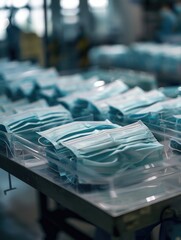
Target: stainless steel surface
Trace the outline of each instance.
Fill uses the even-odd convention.
[[[173,208],[177,210],[177,212],[181,212],[181,208],[180,204],[181,198],[181,192],[174,196],[170,196],[165,200],[153,203],[147,206],[139,208],[133,211],[129,211],[129,208],[125,213],[118,216],[113,216],[109,213],[104,211],[97,206],[83,198],[84,197],[74,192],[70,189],[62,186],[61,181],[59,177],[56,173],[52,172],[46,164],[41,166],[35,167],[30,169],[23,166],[16,162],[5,157],[1,156],[0,159],[0,167],[41,192],[45,194],[56,201],[61,204],[65,207],[78,214],[96,226],[101,228],[110,234],[115,237],[120,237],[121,239],[125,239],[125,234],[130,234],[136,231],[152,224],[156,223],[160,221],[160,216],[164,209],[169,208]],[[47,176],[47,172],[49,173]]]

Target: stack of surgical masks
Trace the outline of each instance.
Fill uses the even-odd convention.
[[[13,141],[12,141],[14,134],[11,133],[17,133],[19,134],[23,132],[24,134],[24,138],[25,138],[32,142],[36,144],[38,143],[37,141],[35,129],[46,129],[56,125],[61,125],[73,121],[73,119],[70,112],[63,107],[62,106],[50,107],[46,107],[37,108],[33,106],[32,106],[27,110],[22,111],[24,110],[22,108],[18,108],[17,111],[19,113],[13,114],[2,114],[0,118],[0,146],[2,150],[2,151],[6,152],[7,146],[10,150],[12,145]]]
[[[124,70],[120,69],[122,70],[114,70],[109,73],[113,75],[112,76],[113,80],[118,79],[120,79],[121,80],[131,88],[137,86],[141,88],[146,91],[147,91],[158,88],[157,87],[157,81],[155,75],[154,75],[150,73],[142,72],[138,72],[131,70]]]
[[[120,123],[124,121],[128,118],[129,120],[129,116],[132,115],[137,112],[146,107],[158,102],[164,101],[166,99],[165,95],[158,91],[156,90],[154,90],[136,97],[131,97],[121,101],[110,102],[110,104],[109,119],[113,122]]]
[[[116,104],[123,101],[124,100],[129,100],[130,98],[134,98],[134,100],[138,96],[144,95],[145,93],[141,88],[137,87],[136,87],[132,89],[127,91],[127,92],[114,96],[110,98],[102,99],[104,100],[92,101],[90,102],[87,108],[87,111],[93,116],[95,120],[99,120],[108,119],[109,117],[109,106],[111,106],[111,104]]]
[[[43,137],[41,140],[50,146],[51,145],[57,155],[57,157],[62,164],[69,165],[69,168],[75,170],[74,176],[61,168],[59,170],[61,176],[67,176],[72,182],[76,174],[80,173],[84,168],[91,169],[104,176],[111,176],[117,173],[130,169],[143,166],[150,163],[161,160],[163,156],[163,146],[158,142],[150,131],[141,121],[124,127],[119,127],[109,122],[90,122],[84,123],[77,122],[57,128],[54,131],[50,130],[38,133]]]
[[[100,87],[93,91],[87,92],[81,93],[83,94],[76,95],[72,103],[74,104],[71,106],[69,106],[69,109],[71,109],[71,111],[74,117],[78,117],[83,116],[86,114],[90,113],[89,110],[89,106],[92,102],[93,101],[106,99],[111,97],[116,96],[128,90],[128,86],[121,81],[118,80],[104,86]],[[61,99],[60,104],[62,101]]]
[[[2,116],[0,119],[0,129],[1,131],[10,132],[18,132],[28,130],[35,128],[40,127],[47,124],[57,123],[62,124],[65,122],[72,120],[72,117],[69,111],[64,108],[65,107],[59,106],[55,106],[57,107],[53,107],[35,108],[35,109],[22,112],[15,114],[9,115],[8,119],[5,115],[5,117]]]
[[[65,106],[71,111],[75,108],[76,102],[78,99],[87,101],[91,100],[90,101],[105,99],[119,94],[124,92],[128,90],[128,86],[121,81],[119,80],[118,80],[106,85],[103,85],[105,84],[99,86],[95,89],[91,91],[87,91],[79,93],[78,92],[70,95],[66,97],[57,99],[57,102],[62,104]],[[87,105],[87,103],[83,103],[83,105]]]
[[[48,81],[46,85],[46,81],[42,81],[41,86],[37,92],[37,94],[36,92],[37,98],[42,98],[46,99],[49,104],[52,105],[56,103],[57,98],[65,97],[77,92],[85,92],[90,90],[95,89],[105,84],[105,82],[104,81],[100,81],[97,77],[93,77],[89,79],[83,79],[82,75],[78,74],[74,74],[76,75],[62,76],[49,80]]]
[[[146,123],[150,123],[160,125],[160,121],[165,124],[165,127],[169,127],[169,123],[175,121],[175,125],[177,122],[174,117],[174,115],[179,114],[179,110],[181,107],[181,97],[177,97],[179,98],[171,99],[170,99],[156,103],[148,107],[142,109],[136,112],[129,117],[136,120],[139,119],[145,122]]]
[[[129,52],[129,48],[123,45],[106,46],[105,44],[105,46],[101,46],[92,48],[89,53],[89,61],[95,65],[104,66],[118,66],[118,63],[123,64],[124,64],[124,60],[121,62],[122,59],[126,59],[124,58]]]
[[[15,113],[19,113],[29,110],[38,109],[47,108],[49,106],[45,100],[44,99],[40,99],[40,100],[30,103],[19,106],[14,107],[14,109]]]
[[[104,81],[100,82],[99,83],[99,79],[97,77],[93,77],[85,80],[82,75],[78,74],[76,74],[72,76],[62,76],[59,82],[56,83],[56,88],[58,92],[59,97],[68,95],[78,91],[79,92],[88,91],[100,86],[104,85]]]
[[[42,81],[39,79],[43,79],[45,83],[44,83],[46,86],[46,83],[45,79],[49,78],[48,79],[50,84],[52,80],[52,79],[58,76],[58,74],[55,69],[46,69],[48,70],[42,69],[37,69],[35,68],[31,69],[31,68],[27,70],[27,71],[20,74],[13,78],[12,76],[9,76],[8,80],[5,82],[7,82],[6,87],[8,96],[12,98],[12,99],[16,99],[24,97],[31,99],[31,100],[34,99],[38,98],[38,93],[37,93],[39,90],[39,81]]]
[[[170,147],[174,150],[180,152],[181,148],[180,136],[181,124],[181,97],[177,97],[179,98],[169,99],[165,101],[159,102],[148,107],[142,109],[129,116],[130,120],[135,121],[139,119],[140,120],[141,120],[148,126],[153,130],[160,131],[162,132],[171,138],[170,143]]]
[[[73,156],[71,152],[66,150],[62,143],[71,140],[78,138],[81,138],[101,131],[102,130],[109,129],[113,129],[117,127],[117,125],[110,123],[112,122],[106,121],[100,122],[92,121],[75,121],[77,122],[68,123],[64,125],[55,127],[38,133],[41,137],[39,137],[38,141],[40,145],[45,146],[52,151],[56,153],[58,160],[64,161],[65,157],[66,158],[67,164],[69,161]],[[50,166],[56,169],[56,166],[50,162]],[[61,171],[61,176],[65,175],[65,170]],[[48,153],[47,154],[47,155],[50,159],[54,157]]]
[[[106,81],[104,82],[109,83],[119,79],[120,80],[122,81],[131,88],[133,88],[137,86],[141,88],[146,91],[148,91],[157,88],[157,83],[156,76],[153,74],[144,72],[140,72],[126,69],[115,69],[103,70],[97,69],[91,70],[91,69],[86,72],[87,73],[81,74],[85,77],[84,78],[88,79],[92,77],[96,77],[101,80]]]
[[[33,109],[42,108],[48,107],[48,106],[47,102],[43,99],[30,103],[27,99],[23,99],[15,101],[12,101],[6,97],[0,97],[0,104],[1,102],[0,109],[0,113],[1,111],[4,116],[4,114],[6,115],[10,114],[17,113]]]
[[[120,45],[118,46],[116,45],[104,47],[98,47],[91,49],[89,55],[90,61],[94,64],[98,66],[102,66],[103,65],[108,67],[112,66],[117,67],[122,67],[151,72],[163,74],[167,74],[170,76],[174,75],[180,76],[181,54],[181,47],[176,45],[166,44],[162,44],[162,45],[154,43],[136,43],[128,47]]]
[[[127,91],[125,85],[123,85],[123,88],[119,87],[117,83],[120,83],[120,81],[116,81],[111,84],[116,90],[109,88],[109,84],[104,87],[108,89],[107,93],[102,87],[102,91],[88,92],[80,94],[75,94],[62,98],[58,99],[58,102],[64,106],[71,111],[74,117],[78,117],[83,116],[88,114],[93,116],[94,120],[104,120],[108,118],[112,121],[119,123],[128,115],[132,114],[137,111],[141,109],[151,105],[157,102],[165,100],[166,96],[162,92],[155,90],[149,92],[145,92],[138,87],[132,89]]]
[[[26,97],[31,95],[34,88],[34,80],[35,80],[34,76],[38,73],[44,71],[35,65],[30,65],[30,64],[25,67],[24,67],[22,63],[18,63],[18,67],[12,67],[12,63],[8,63],[3,72],[3,79],[6,92],[10,98],[16,100],[20,98],[25,96]],[[7,70],[6,68],[7,66]]]

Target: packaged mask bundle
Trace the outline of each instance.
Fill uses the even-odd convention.
[[[130,116],[131,119],[135,121],[139,119],[143,121],[146,124],[153,129],[157,131],[166,132],[170,139],[170,148],[178,152],[179,153],[181,149],[180,135],[181,125],[181,98],[179,97],[177,98],[168,100],[154,104],[151,106],[141,110],[134,114]]]
[[[97,77],[95,77],[88,79],[83,79],[82,75],[78,74],[74,74],[76,75],[60,76],[55,78],[49,79],[42,79],[39,83],[39,88],[36,93],[36,98],[43,98],[47,100],[50,105],[54,105],[57,101],[57,98],[65,97],[66,96],[72,94],[76,92],[84,92],[98,87],[104,85],[104,81],[99,81]]]
[[[98,132],[102,130],[115,128],[119,126],[113,124],[107,120],[108,121],[78,121],[66,124],[62,126],[58,126],[54,128],[52,128],[42,132],[38,132],[38,134],[42,136],[41,141],[43,145],[43,140],[45,140],[45,145],[47,141],[48,140],[50,144],[51,143],[54,148],[58,150],[62,148],[62,142],[65,142],[76,138],[80,138],[94,133],[94,132]]]
[[[71,112],[72,112],[75,104],[76,99],[80,98],[82,96],[90,94],[88,93],[90,92],[87,92],[83,93],[74,93],[69,95],[65,97],[57,98],[57,103],[62,105]]]
[[[33,65],[29,62],[7,62],[9,63],[5,64],[2,66],[0,71],[3,76],[3,80],[5,81],[10,80],[14,81],[12,80],[16,79],[16,76],[20,76],[26,72],[33,69],[38,69],[40,68],[36,65]]]
[[[165,124],[165,127],[169,127],[170,123],[176,122],[176,118],[173,117],[173,115],[175,115],[179,114],[179,110],[181,107],[181,97],[179,97],[174,99],[170,99],[160,102],[156,103],[148,107],[144,108],[130,116],[130,118],[135,119],[133,120],[138,120],[138,119],[143,121],[146,123],[151,123],[155,124],[160,125],[161,122]]]
[[[8,117],[4,117],[0,118],[0,129],[1,131],[10,132],[18,132],[28,130],[39,127],[44,126],[42,125],[57,123],[62,124],[67,121],[71,121],[72,119],[70,112],[63,107],[61,106],[58,106],[54,107],[48,107],[31,110],[25,111],[24,112],[11,115],[7,118]]]
[[[1,104],[0,108],[2,112],[7,113],[5,112],[12,114],[10,113],[14,113],[16,112],[15,109],[16,107],[25,106],[23,105],[28,105],[29,103],[30,102],[26,99],[20,99],[22,100],[12,101],[8,101]]]
[[[160,92],[156,90],[152,90],[152,91],[146,93],[139,96],[124,100],[111,103],[110,104],[109,119],[113,122],[120,123],[124,121],[127,121],[134,113],[139,112],[139,110],[143,109],[157,102],[163,101],[166,99],[165,95]]]
[[[43,99],[36,101],[32,103],[24,104],[20,106],[14,107],[14,111],[17,113],[19,113],[29,110],[39,109],[43,108],[47,108],[49,106],[45,100]]]
[[[34,88],[34,79],[30,77],[23,77],[17,76],[12,80],[10,80],[6,81],[6,93],[11,99],[16,100],[21,98],[25,96],[25,97],[29,97],[31,95]],[[23,91],[26,86],[26,90],[24,95],[23,92]]]
[[[22,100],[13,101],[9,100],[7,101],[3,101],[1,105],[0,106],[0,111],[3,113],[8,113],[5,115],[10,114],[17,113],[25,111],[32,109],[48,107],[48,105],[46,101],[42,99],[43,100],[36,101],[32,103],[31,103],[26,99],[20,99]]]
[[[146,165],[163,159],[163,147],[155,138],[148,128],[143,124],[143,123],[140,122],[124,127],[119,127],[114,129],[106,130],[80,138],[72,139],[74,140],[63,141],[62,144],[73,153],[74,157],[71,161],[76,165],[74,167],[78,172],[81,171],[81,166],[90,168],[103,175],[107,176],[111,176],[117,173],[118,174],[128,169],[132,169]]]
[[[91,169],[104,176],[111,176],[115,174],[119,174],[128,169],[131,169],[149,164],[162,159],[163,155],[163,147],[155,138],[148,128],[144,124],[140,122],[124,127],[118,127],[118,126],[106,121],[107,122],[77,122],[65,125],[59,128],[56,128],[52,133],[51,129],[43,132],[39,132],[42,144],[47,144],[56,154],[58,160],[70,168],[75,170],[75,174],[81,174],[82,169]],[[71,173],[59,166],[59,171],[61,176],[67,177],[70,181],[74,182],[75,178]],[[47,152],[47,158],[49,154],[51,153]]]
[[[101,46],[92,48],[89,53],[89,58],[90,62],[94,65],[103,66],[118,66],[118,63],[121,55],[122,59],[127,54],[129,49],[126,46],[122,45],[115,45],[111,46],[105,45],[106,46]]]
[[[73,93],[77,91],[81,92],[88,91],[96,87],[99,81],[100,80],[96,77],[93,77],[85,80],[82,75],[78,74],[74,74],[76,75],[63,76],[59,78],[61,79],[56,83],[56,89],[59,97],[67,96],[68,95]],[[104,84],[103,80],[102,83]]]
[[[79,117],[89,113],[90,115],[89,109],[89,105],[93,103],[92,102],[109,98],[120,94],[127,91],[128,90],[128,86],[126,85],[121,81],[118,80],[106,85],[95,90],[96,91],[91,91],[81,95],[79,98],[78,96],[76,100],[75,98],[74,104],[72,108],[72,113],[74,117]]]
[[[46,69],[48,70],[42,69],[30,69],[30,68],[26,71],[18,75],[15,76],[17,77],[11,76],[9,76],[8,79],[6,86],[8,96],[13,99],[17,99],[19,98],[26,97],[30,99],[32,99],[36,97],[36,92],[38,87],[38,83],[36,82],[41,81],[38,79],[43,79],[42,82],[43,80],[45,85],[46,83],[45,79],[48,78],[50,84],[50,79],[53,78],[59,74],[54,70],[56,69]]]
[[[134,98],[138,96],[140,96],[144,94],[145,93],[141,88],[137,87],[136,87],[132,89],[127,91],[127,92],[121,94],[113,97],[98,101],[93,101],[89,103],[88,108],[88,112],[93,115],[95,120],[104,120],[109,118],[109,106],[114,103],[115,104],[123,100]]]
[[[149,72],[159,73],[170,76],[179,76],[180,74],[181,54],[181,49],[179,45],[169,44],[162,44],[162,45],[154,43],[135,43],[128,48],[127,46],[125,50],[118,50],[126,47],[119,44],[119,46],[115,45],[111,46],[105,48],[104,46],[92,48],[89,54],[90,61],[94,64],[98,66],[110,67],[110,66],[127,68]],[[148,89],[143,88],[147,91]],[[136,85],[139,86],[141,85]]]
[[[120,93],[120,94],[128,90],[128,88],[125,84],[120,81],[116,81],[116,82],[99,87],[91,91],[87,91],[79,93],[74,93],[62,98],[58,98],[57,101],[58,103],[63,105],[65,107],[70,111],[71,111],[75,118],[82,116],[84,116],[90,114],[88,107],[90,103],[91,102],[96,101],[114,96]],[[95,83],[98,83],[102,85],[105,82],[99,81]]]
[[[100,122],[92,121],[76,121],[78,122],[74,122],[66,124],[62,126],[55,127],[38,133],[41,137],[39,137],[38,141],[40,145],[46,146],[47,148],[48,149],[56,153],[56,157],[51,155],[48,151],[47,153],[47,157],[51,159],[52,157],[56,160],[64,161],[62,160],[66,157],[67,165],[72,156],[72,152],[68,151],[69,150],[65,148],[62,143],[71,140],[84,137],[101,131],[107,129],[112,129],[118,127],[118,126],[108,121],[98,121]],[[65,176],[66,174],[65,170],[60,170],[61,176]],[[49,162],[50,166],[55,169],[57,169],[56,165]]]
[[[157,84],[156,77],[152,74],[144,72],[138,72],[131,70],[115,70],[112,72],[113,76],[116,76],[116,79],[120,79],[121,80],[131,88],[133,88],[136,86],[141,87],[143,90],[148,91],[152,90],[157,88]]]

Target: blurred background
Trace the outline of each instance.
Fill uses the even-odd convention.
[[[116,1],[110,0],[22,0],[0,0],[0,57],[9,57],[13,59],[23,60],[28,59],[36,62],[40,62],[42,65],[53,66],[60,70],[67,70],[81,68],[86,68],[92,64],[88,55],[89,50],[95,46],[120,44],[129,45],[135,42],[149,42],[181,44],[181,1],[177,0],[118,0]]]

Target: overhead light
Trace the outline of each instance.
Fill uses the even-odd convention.
[[[1,0],[0,3],[0,8],[1,8],[5,7],[6,3],[6,0]]]
[[[107,8],[109,4],[109,0],[88,0],[88,3],[91,8]]]
[[[64,9],[75,9],[79,7],[79,2],[80,4],[79,0],[60,0],[60,6]]]
[[[18,10],[17,13],[16,13],[14,18],[16,23],[19,25],[25,24],[30,14],[29,10],[25,8]]]
[[[10,7],[12,6],[16,8],[20,8],[26,6],[28,4],[28,0],[20,0],[22,1],[18,0],[7,0],[6,3],[7,6]]]
[[[36,8],[37,7],[42,7],[43,5],[43,0],[31,0],[30,2],[32,7]]]
[[[1,31],[5,30],[8,26],[9,25],[9,21],[8,18],[4,18],[6,19],[1,19],[1,24],[0,31]]]

